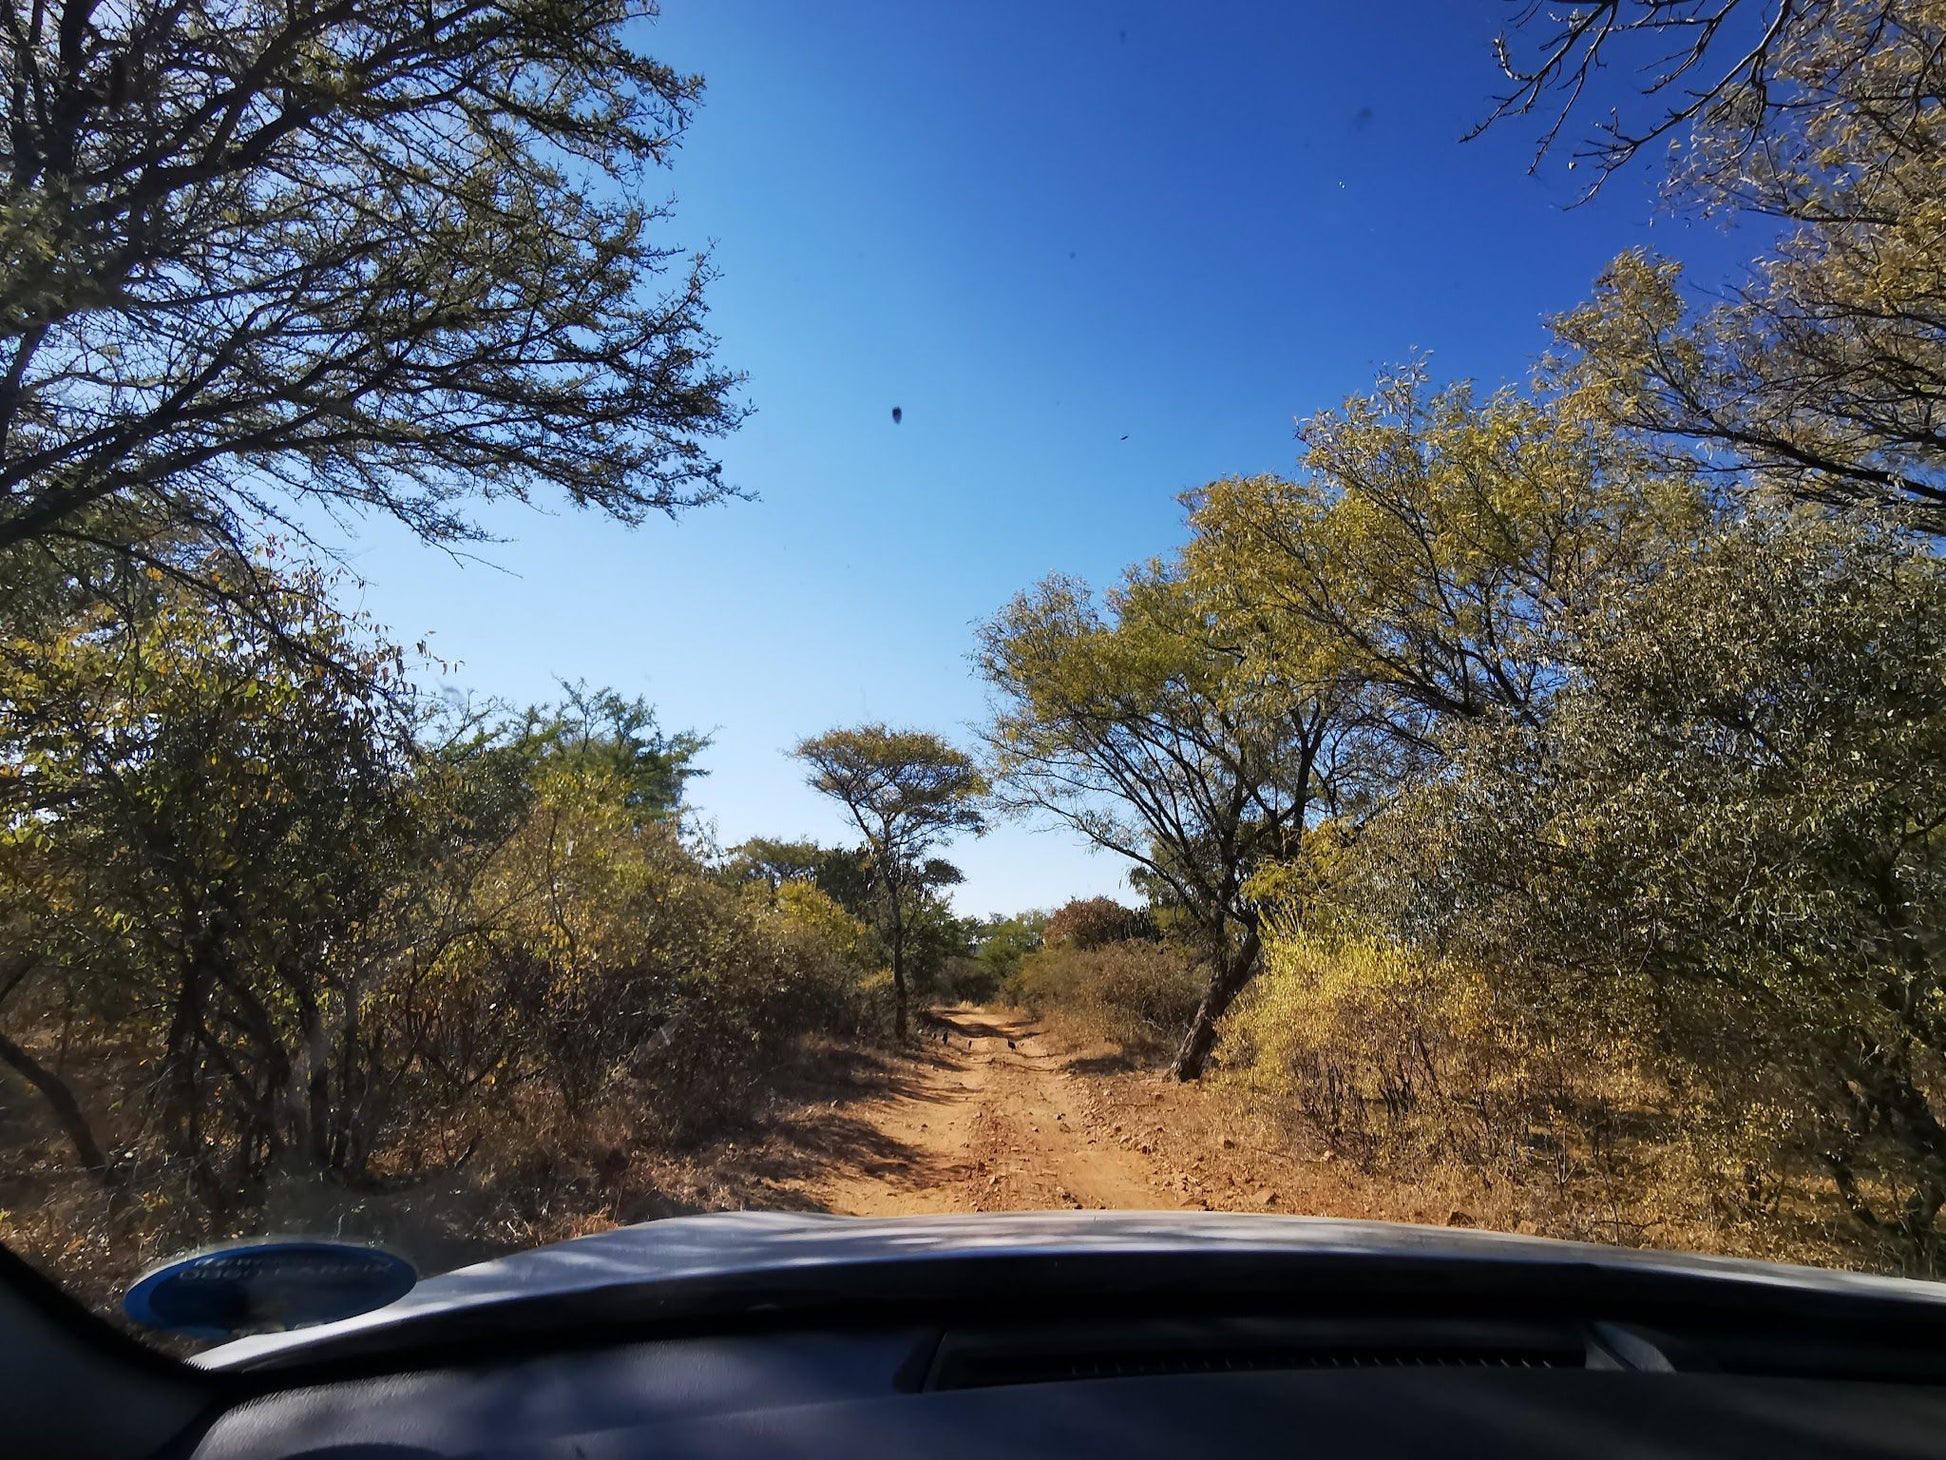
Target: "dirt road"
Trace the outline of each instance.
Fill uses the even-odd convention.
[[[1472,1174],[1449,1166],[1407,1176],[1362,1170],[1326,1150],[1306,1147],[1219,1088],[1174,1082],[1109,1045],[1067,1046],[1011,1011],[963,1006],[923,1014],[909,1048],[834,1044],[791,1072],[761,1133],[744,1131],[689,1157],[651,1169],[648,1199],[616,1206],[617,1220],[631,1221],[717,1210],[777,1210],[872,1215],[1080,1208],[1265,1211],[1521,1230],[1523,1214]]]
[[[804,1194],[826,1211],[860,1215],[1054,1208],[1176,1208],[1202,1204],[1178,1177],[1153,1162],[1138,1136],[1103,1106],[1083,1065],[1056,1050],[1036,1027],[998,1012],[960,1009],[937,1012],[923,1058],[910,1063],[904,1076],[852,1114],[871,1125],[879,1138],[870,1155],[831,1169],[805,1185]]]

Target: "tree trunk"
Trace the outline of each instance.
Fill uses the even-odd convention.
[[[200,1159],[200,1140],[196,1120],[198,1097],[195,1067],[195,1048],[202,1017],[205,981],[199,958],[192,956],[183,965],[166,1036],[161,1070],[163,1135],[172,1155],[189,1160]]]
[[[87,1119],[71,1089],[63,1079],[39,1063],[25,1050],[5,1035],[0,1033],[0,1061],[14,1070],[45,1098],[83,1167],[105,1185],[116,1185],[116,1176],[94,1135]]]
[[[908,993],[903,964],[903,949],[895,942],[893,953],[893,975],[895,995],[895,1032],[897,1041],[903,1045],[907,1037],[908,1021]]]
[[[903,1044],[907,1040],[908,1024],[908,995],[904,963],[905,929],[902,904],[902,890],[895,881],[889,884],[888,910],[891,927],[891,945],[895,999],[895,1035],[898,1043]]]
[[[1215,1042],[1218,1022],[1254,974],[1260,947],[1260,934],[1254,926],[1248,929],[1241,944],[1218,963],[1169,1071],[1178,1081],[1189,1082],[1200,1079]]]

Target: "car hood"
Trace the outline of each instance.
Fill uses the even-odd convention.
[[[401,1300],[361,1316],[295,1331],[239,1339],[200,1354],[193,1363],[222,1370],[305,1359],[307,1350],[329,1351],[351,1340],[383,1340],[386,1330],[409,1330],[441,1317],[625,1289],[652,1295],[658,1287],[734,1278],[742,1285],[774,1275],[781,1287],[808,1276],[980,1257],[1059,1259],[1070,1271],[1091,1256],[1301,1259],[1314,1262],[1424,1259],[1429,1270],[1458,1262],[1714,1279],[1729,1285],[1892,1299],[1946,1307],[1946,1284],[1725,1258],[1606,1246],[1462,1229],[1237,1213],[1055,1211],[914,1216],[888,1219],[761,1212],[733,1212],[653,1221],[531,1249],[427,1279]]]

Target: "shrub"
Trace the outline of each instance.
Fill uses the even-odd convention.
[[[1092,950],[1115,943],[1150,937],[1153,933],[1152,921],[1146,912],[1129,908],[1107,897],[1072,900],[1048,917],[1042,937],[1047,947]]]
[[[976,929],[977,957],[990,971],[993,989],[987,997],[992,997],[1016,971],[1022,959],[1043,947],[1048,915],[1037,910],[1008,917],[990,917]]]
[[[1002,976],[988,961],[975,957],[949,957],[928,980],[926,992],[938,1001],[948,1003],[984,1003],[994,999],[999,993],[1002,985]]]
[[[1791,1115],[1782,1102],[1732,1121],[1631,1037],[1575,1018],[1576,1010],[1509,993],[1500,970],[1433,956],[1380,937],[1297,929],[1285,921],[1266,938],[1264,971],[1223,1022],[1224,1088],[1289,1139],[1343,1155],[1427,1191],[1447,1191],[1483,1225],[1589,1240],[1660,1245],[1822,1263],[1892,1265],[1885,1253],[1843,1243],[1815,1166],[1779,1164],[1770,1156]]]
[[[1172,1047],[1180,1039],[1201,997],[1204,982],[1192,960],[1174,946],[1146,941],[1120,941],[1093,948],[1049,947],[1025,957],[1007,987],[1008,997],[1038,1018],[1045,1018],[1072,1037],[1110,1040],[1132,1054],[1152,1054]]]
[[[322,583],[306,573],[245,614],[184,600],[158,571],[129,585],[130,608],[76,602],[74,585],[48,584],[43,614],[0,648],[0,1073],[31,1098],[8,1102],[0,1159],[0,1236],[27,1251],[81,1250],[93,1293],[107,1293],[150,1257],[277,1223],[295,1199],[352,1231],[382,1194],[467,1185],[514,1200],[526,1173],[546,1195],[513,1226],[482,1197],[455,1238],[496,1242],[609,1210],[588,1180],[721,1122],[757,1112],[798,1044],[882,1030],[892,1008],[877,941],[859,920],[809,883],[740,883],[713,870],[683,836],[680,796],[702,738],[660,732],[648,707],[607,692],[570,689],[566,703],[511,716],[429,704],[404,681],[400,653],[330,606]]]
[[[890,1033],[893,1010],[891,981],[883,966],[883,950],[874,932],[813,882],[793,881],[780,886],[775,897],[775,914],[793,965],[799,1000],[794,1022],[806,1031],[881,1038]]]
[[[1495,996],[1488,982],[1460,964],[1425,956],[1386,940],[1312,935],[1287,926],[1267,938],[1264,971],[1223,1022],[1225,1061],[1232,1079],[1288,1123],[1304,1125],[1330,1146],[1366,1160],[1424,1154],[1507,1171],[1526,1159],[1533,1130],[1546,1126],[1573,1103],[1568,1060],[1523,1014]]]
[[[1813,1171],[1871,1259],[1933,1274],[1946,1267],[1946,1023],[1940,1019],[1940,955],[1946,933],[1946,637],[1946,568],[1936,550],[1878,523],[1756,507],[1669,551],[1657,573],[1607,585],[1587,603],[1581,635],[1542,716],[1486,716],[1445,733],[1446,768],[1411,785],[1364,825],[1345,886],[1379,928],[1412,943],[1458,953],[1489,974],[1508,1006],[1534,1008],[1581,1041],[1626,1041],[1681,1098],[1668,1109],[1737,1144],[1770,1181]]]

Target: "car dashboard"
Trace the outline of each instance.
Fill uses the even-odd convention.
[[[1878,1356],[1853,1347],[1832,1373],[1828,1343],[1753,1333],[1671,1335],[1600,1321],[1206,1314],[1164,1319],[1107,1318],[698,1334],[303,1384],[258,1396],[216,1415],[187,1452],[198,1460],[263,1460],[526,1456],[584,1460],[651,1456],[864,1455],[1068,1457],[1275,1453],[1390,1455],[1894,1455],[1946,1453],[1946,1376],[1922,1372],[1869,1379]]]
[[[681,1218],[591,1235],[428,1279],[403,1299],[334,1324],[242,1337],[182,1365],[111,1331],[0,1253],[0,1361],[7,1369],[3,1452],[65,1460],[422,1460],[713,1456],[1138,1457],[1209,1453],[1452,1456],[1946,1455],[1946,1286],[1856,1274],[1474,1233],[1239,1215],[1053,1213],[871,1219],[744,1213]]]

